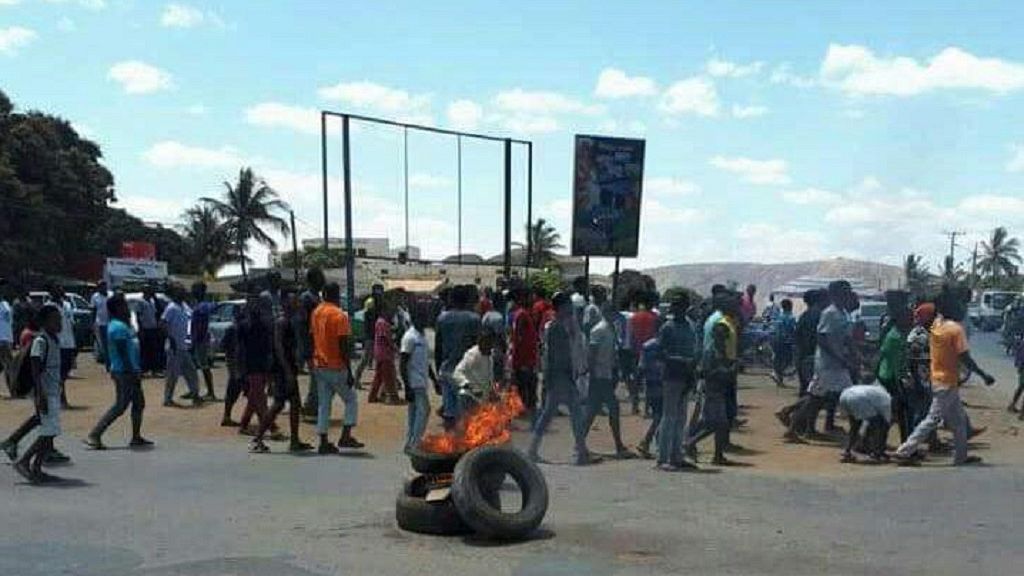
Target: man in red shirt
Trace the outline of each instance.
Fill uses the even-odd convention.
[[[530,290],[524,288],[519,288],[514,291],[513,296],[516,307],[513,312],[513,318],[510,339],[510,347],[511,365],[515,385],[526,408],[527,415],[532,418],[537,406],[537,374],[539,347],[539,333],[534,316],[529,307]]]
[[[655,337],[658,329],[658,316],[650,310],[651,304],[651,298],[646,294],[640,294],[637,299],[637,309],[630,319],[630,332],[632,336],[632,345],[635,354],[639,355],[647,341]]]

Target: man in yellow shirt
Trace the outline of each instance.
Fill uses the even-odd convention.
[[[929,337],[932,401],[927,417],[921,421],[907,440],[896,452],[896,456],[902,463],[912,465],[920,460],[919,448],[937,428],[940,422],[944,422],[954,432],[954,465],[960,465],[981,463],[981,457],[967,455],[968,422],[959,393],[959,366],[962,362],[973,372],[979,374],[988,386],[994,384],[995,379],[979,367],[970,355],[967,338],[962,323],[966,309],[962,298],[952,290],[944,289],[936,302],[937,316],[931,328]]]

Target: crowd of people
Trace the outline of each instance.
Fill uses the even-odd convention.
[[[582,466],[602,459],[587,448],[588,436],[598,416],[607,416],[616,458],[648,458],[664,471],[695,470],[700,442],[713,438],[712,465],[730,465],[731,432],[746,423],[739,416],[738,386],[744,331],[756,317],[755,286],[740,293],[719,284],[699,306],[686,291],[674,291],[659,308],[657,293],[636,292],[626,311],[617,309],[603,286],[589,286],[582,277],[568,290],[550,294],[520,282],[498,292],[461,284],[442,291],[440,311],[434,303],[388,294],[377,284],[363,303],[362,352],[356,362],[353,322],[342,306],[341,287],[311,268],[303,290],[282,288],[279,275],[269,277],[266,289],[247,297],[220,341],[228,373],[221,423],[251,437],[251,452],[268,453],[267,439],[289,439],[288,451],[327,454],[366,447],[354,435],[359,422],[359,391],[366,369],[374,371],[366,401],[407,407],[403,449],[416,451],[431,419],[431,389],[441,400],[436,414],[445,430],[457,430],[468,413],[499,391],[514,388],[523,402],[531,433],[527,455],[537,461],[551,421],[567,409],[574,441],[573,461]],[[787,367],[794,363],[799,383],[799,399],[777,413],[789,442],[800,443],[815,436],[819,413],[826,411],[825,433],[836,433],[835,410],[846,414],[850,425],[841,460],[855,461],[854,451],[885,461],[890,423],[896,422],[902,443],[894,455],[901,463],[917,464],[925,447],[937,448],[940,425],[953,431],[955,464],[979,461],[967,453],[967,438],[981,431],[972,427],[958,395],[961,362],[991,385],[994,380],[971,359],[963,327],[964,301],[948,290],[931,302],[896,310],[884,329],[877,371],[864,375],[852,317],[859,301],[847,281],[835,281],[826,289],[804,293],[805,312],[795,318],[791,300],[771,301],[762,316],[770,326],[774,379],[783,386]],[[109,293],[102,283],[93,296],[97,356],[114,382],[115,401],[83,441],[91,449],[104,449],[103,432],[130,408],[133,448],[152,446],[142,434],[145,399],[142,375],[164,373],[163,407],[179,407],[174,388],[183,378],[188,390],[182,398],[197,406],[216,399],[209,323],[215,307],[201,281],[189,289],[171,284],[164,302],[150,286],[132,309],[122,292]],[[16,347],[12,307],[0,298],[0,362],[12,364],[16,348],[24,359],[35,404],[33,414],[0,446],[30,482],[48,481],[42,465],[69,459],[53,445],[60,432],[60,410],[68,404],[64,383],[74,360],[74,342],[67,346],[70,318],[61,287],[54,286],[49,301],[25,322]],[[623,437],[618,390],[623,385],[631,412],[651,418],[644,435],[631,449]],[[329,440],[333,396],[338,395],[345,406],[337,441]],[[302,440],[302,416],[315,425],[317,446]],[[36,441],[19,457],[19,443],[38,426]],[[286,438],[275,423],[287,406],[289,419]],[[300,395],[299,375],[309,373],[307,395]],[[245,407],[236,421],[235,408],[244,396]],[[1024,366],[1024,351],[1018,351],[1018,366]]]

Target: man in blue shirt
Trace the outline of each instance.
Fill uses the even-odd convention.
[[[101,437],[107,428],[131,406],[132,437],[129,446],[137,448],[151,446],[153,443],[141,436],[141,430],[145,400],[141,382],[141,359],[139,338],[130,325],[130,313],[123,293],[116,293],[106,301],[110,319],[107,336],[109,367],[116,386],[115,402],[99,421],[83,442],[94,449],[106,449]]]
[[[694,385],[694,371],[696,356],[696,333],[686,314],[690,304],[688,293],[682,292],[677,294],[671,303],[669,320],[659,330],[658,338],[660,342],[665,369],[663,387],[663,412],[658,434],[658,468],[665,471],[695,470],[697,466],[683,459],[682,447],[684,430],[686,426],[686,412],[688,396]]]
[[[204,399],[208,401],[217,401],[213,386],[212,365],[210,355],[210,344],[209,323],[215,305],[207,299],[207,288],[204,282],[200,281],[193,284],[191,290],[194,303],[192,311],[190,328],[192,356],[197,369],[202,371],[207,393]]]

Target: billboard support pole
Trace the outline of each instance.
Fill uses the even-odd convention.
[[[612,299],[613,305],[616,301],[619,283],[620,265],[620,257],[616,256],[615,258],[614,271],[612,282]]]
[[[351,318],[355,312],[355,271],[352,207],[351,166],[350,155],[350,119],[348,115],[342,115],[342,143],[343,183],[344,199],[345,241],[346,285],[347,311]]]
[[[323,203],[323,247],[325,255],[328,253],[328,192],[327,145],[327,128],[326,130],[327,114],[321,111],[321,157],[322,167],[321,171],[322,181]]]
[[[532,214],[533,193],[532,164],[532,143],[527,145],[527,227],[526,250],[526,265],[525,276],[529,280],[530,268],[533,263],[533,242],[534,238]]]
[[[589,296],[590,278],[590,255],[585,256],[585,266],[584,270],[585,286],[586,284],[584,296]]]
[[[505,139],[504,142],[504,274],[506,279],[511,277],[512,256],[511,245],[511,207],[512,197],[511,174],[511,147],[512,143],[510,139]]]

